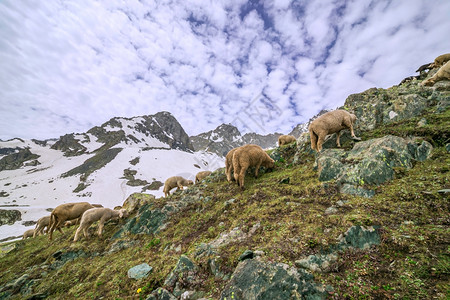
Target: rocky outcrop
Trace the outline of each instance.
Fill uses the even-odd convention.
[[[345,102],[344,108],[356,114],[358,118],[355,124],[356,128],[362,131],[371,130],[382,124],[386,124],[418,116],[425,111],[428,107],[436,105],[442,109],[448,107],[450,99],[450,82],[440,84],[440,89],[424,87],[418,84],[418,80],[413,80],[405,83],[398,86],[394,86],[388,89],[377,88],[373,88],[361,93],[350,95]]]
[[[3,225],[7,224],[10,225],[14,224],[16,221],[20,221],[21,219],[21,212],[17,210],[8,210],[0,209],[0,226]]]
[[[75,156],[80,155],[86,153],[87,148],[82,145],[78,139],[75,139],[74,134],[67,134],[65,135],[60,137],[60,139],[50,147],[52,148],[51,149],[63,151],[65,156]],[[87,137],[86,135],[87,139],[90,139]]]
[[[24,164],[26,162],[31,160],[35,160],[41,156],[32,153],[29,149],[25,148],[26,149],[21,149],[16,152],[10,154],[5,156],[0,159],[0,171],[7,170],[13,170],[21,168]],[[37,161],[36,166],[38,163]]]
[[[386,182],[394,177],[394,168],[403,168],[407,169],[412,168],[414,161],[424,161],[431,155],[432,145],[425,141],[410,139],[406,139],[394,136],[384,136],[386,137],[356,143],[352,150],[347,151],[342,149],[326,149],[321,152],[316,161],[320,181],[324,181],[335,180],[341,188],[341,192],[363,196],[371,196],[373,193],[362,188],[366,185],[377,185]]]
[[[261,135],[256,133],[247,133],[242,136],[239,130],[234,126],[230,124],[222,124],[215,129],[195,136],[191,136],[190,138],[194,147],[195,151],[203,150],[214,153],[224,158],[229,151],[229,150],[247,144],[256,144],[260,146],[264,149],[274,147],[276,147],[278,138],[281,134],[277,133],[265,135]]]
[[[285,264],[279,263],[266,263],[252,259],[248,259],[239,263],[232,276],[232,278],[225,288],[221,295],[221,300],[232,299],[321,299],[325,299],[327,294],[325,287],[314,282],[314,278],[309,272],[291,267]]]
[[[236,147],[238,147],[244,144],[241,134],[237,128],[230,124],[222,124],[215,129],[195,136],[191,136],[190,138],[196,152],[197,151],[204,150],[210,152],[215,153],[220,156],[224,157],[228,152],[230,150]]]

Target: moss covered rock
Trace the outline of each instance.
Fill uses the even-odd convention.
[[[371,185],[378,185],[392,179],[395,173],[394,169],[399,167],[407,169],[412,168],[414,161],[422,161],[430,157],[433,146],[429,142],[423,141],[419,144],[413,139],[406,139],[394,136],[384,136],[386,137],[356,143],[354,147],[349,151],[338,149],[328,149],[323,151],[318,157],[316,161],[319,175],[319,180],[323,181],[336,180],[341,186],[341,192],[365,196],[370,196],[372,193],[364,189],[359,188],[358,186]]]

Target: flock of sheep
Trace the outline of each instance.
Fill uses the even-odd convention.
[[[94,222],[99,221],[98,230],[98,235],[101,236],[105,222],[111,219],[124,217],[128,215],[127,210],[123,209],[116,210],[105,208],[100,205],[85,202],[63,204],[56,207],[49,216],[42,217],[37,222],[35,229],[27,230],[23,235],[23,239],[36,236],[44,233],[44,228],[47,227],[47,231],[50,241],[54,231],[58,230],[62,233],[61,227],[79,224],[74,237],[74,243],[78,240],[81,234],[88,238],[88,229]],[[234,179],[240,188],[244,190],[244,180],[246,172],[250,167],[255,167],[255,178],[257,178],[261,166],[270,169],[274,169],[274,161],[259,145],[250,144],[231,149],[226,156],[225,163],[225,171],[228,183],[232,181],[232,172],[234,172]],[[324,114],[311,122],[309,129],[311,148],[320,153],[326,136],[335,132],[337,136],[337,146],[340,147],[340,132],[344,129],[350,129],[352,139],[361,140],[355,135],[353,126],[356,120],[356,116],[344,110],[335,110]],[[441,67],[436,74],[420,84],[425,85],[432,85],[441,80],[450,80],[450,53],[436,57],[434,62],[420,67],[417,71],[422,71],[431,68]],[[166,179],[163,190],[165,197],[169,196],[172,189],[182,190],[184,186],[194,185],[193,180],[188,180],[180,176],[174,176]],[[279,147],[296,141],[296,138],[290,135],[281,135],[278,140]],[[211,174],[211,171],[203,171],[196,174],[195,183],[199,182]]]

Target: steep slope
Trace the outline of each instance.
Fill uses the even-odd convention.
[[[103,239],[95,237],[75,243],[71,242],[75,228],[65,229],[64,235],[57,233],[51,244],[44,236],[3,246],[0,261],[0,297],[15,299],[30,298],[96,298],[197,299],[448,299],[450,222],[449,217],[450,114],[449,104],[450,81],[440,90],[433,88],[416,88],[418,81],[401,85],[410,94],[423,93],[427,106],[411,115],[400,114],[402,106],[386,107],[383,96],[374,101],[377,96],[369,91],[350,97],[346,105],[354,104],[359,117],[364,123],[364,102],[359,103],[350,100],[367,95],[378,112],[395,109],[402,118],[375,123],[375,128],[360,130],[361,142],[346,140],[342,149],[335,149],[332,136],[328,141],[326,151],[345,153],[358,150],[360,145],[381,139],[417,137],[416,143],[426,142],[434,147],[424,160],[413,159],[407,166],[393,167],[394,174],[382,182],[360,183],[360,173],[354,175],[362,187],[374,192],[371,198],[341,192],[339,180],[319,177],[319,161],[323,154],[311,153],[307,140],[268,151],[277,162],[273,172],[262,172],[258,178],[247,174],[245,191],[226,181],[223,169],[217,170],[202,183],[166,198],[153,198],[146,194],[135,194],[128,199],[141,205],[127,220],[106,224]],[[364,158],[346,156],[343,162],[351,167]],[[392,155],[397,150],[384,143],[382,151]],[[378,91],[389,95],[399,87]],[[389,101],[403,101],[405,97],[392,97]],[[370,154],[371,158],[378,158],[378,153]],[[417,153],[412,143],[411,152]],[[143,274],[138,280],[133,277]]]

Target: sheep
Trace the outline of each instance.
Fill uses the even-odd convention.
[[[322,145],[325,141],[325,137],[329,134],[336,133],[337,137],[337,146],[340,147],[340,134],[341,130],[348,128],[350,129],[352,138],[356,140],[360,140],[360,138],[356,137],[353,129],[353,125],[357,118],[355,115],[348,112],[344,110],[334,110],[326,113],[320,116],[309,124],[309,130],[311,142],[311,148],[319,153],[322,149]]]
[[[244,187],[244,180],[246,172],[249,167],[255,167],[255,178],[259,177],[258,176],[260,165],[270,169],[274,169],[274,161],[260,146],[252,144],[248,144],[240,147],[234,152],[233,157],[233,161],[234,177],[236,181],[243,191]]]
[[[231,182],[232,178],[231,173],[233,170],[233,155],[234,153],[239,147],[232,149],[227,153],[225,161],[225,172],[227,177],[227,181],[230,182]]]
[[[213,172],[209,171],[201,171],[196,174],[195,182],[196,184],[203,180],[203,179],[208,176]]]
[[[438,72],[428,79],[422,82],[421,85],[426,86],[432,86],[437,82],[443,80],[450,80],[450,61],[448,61],[437,71]]]
[[[178,191],[180,189],[183,190],[183,186],[193,185],[193,181],[192,180],[188,180],[180,176],[175,176],[168,178],[165,182],[163,190],[165,197],[166,197],[170,195],[170,190],[176,187]]]
[[[290,135],[280,135],[278,139],[278,143],[279,147],[292,143],[296,141],[296,138],[294,136]]]
[[[115,210],[108,208],[92,208],[87,210],[83,214],[81,218],[80,224],[78,228],[75,233],[74,242],[78,241],[81,231],[87,239],[89,235],[88,230],[89,228],[94,222],[99,221],[98,232],[98,236],[101,237],[102,235],[103,229],[105,222],[113,218],[123,218],[128,216],[127,209]]]
[[[450,60],[450,53],[445,53],[447,54],[443,54],[435,58],[434,62],[430,65],[430,67],[435,68],[443,66],[446,63]]]
[[[23,234],[22,239],[24,239],[34,237],[35,229],[30,229],[26,230]]]
[[[87,202],[79,202],[77,203],[70,203],[62,204],[56,207],[52,212],[50,218],[50,223],[48,227],[49,240],[52,240],[52,235],[54,230],[62,226],[66,220],[72,220],[78,218],[87,210],[96,207],[103,207],[97,203],[93,205]]]

